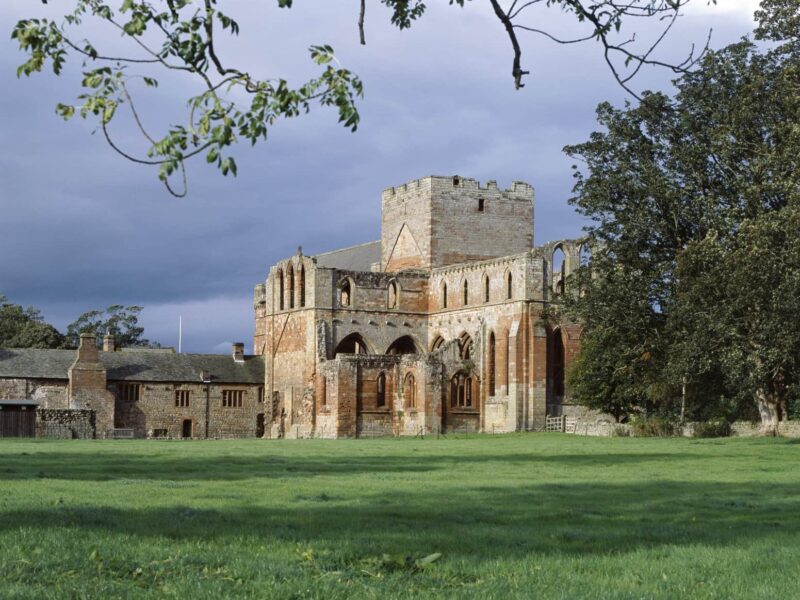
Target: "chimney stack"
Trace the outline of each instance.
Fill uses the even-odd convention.
[[[107,334],[103,337],[103,352],[114,352],[116,348],[115,347],[115,340],[114,336],[109,333],[105,333]]]
[[[75,360],[68,370],[69,388],[69,408],[74,409],[89,409],[95,411],[95,417],[96,437],[105,437],[114,426],[114,416],[115,404],[114,395],[107,390],[107,372],[105,366],[101,363],[95,333],[82,333]]]
[[[79,345],[77,352],[77,361],[85,363],[99,363],[99,357],[95,333],[81,333]]]
[[[233,361],[237,362],[244,362],[244,344],[240,342],[236,342],[238,343],[233,343],[232,348]]]

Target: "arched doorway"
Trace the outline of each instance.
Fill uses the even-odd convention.
[[[256,421],[256,438],[262,438],[265,433],[265,418],[264,413],[258,413]]]

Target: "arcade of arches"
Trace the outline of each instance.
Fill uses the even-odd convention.
[[[544,363],[543,393],[556,404],[564,400],[567,348],[571,343],[565,328],[545,328],[542,337],[531,324],[530,335],[523,340],[519,334],[512,336],[508,327],[485,332],[476,339],[465,331],[449,341],[441,334],[435,335],[428,352],[421,349],[421,344],[410,335],[401,335],[390,343],[383,354],[374,352],[378,342],[368,340],[359,332],[349,333],[339,341],[321,374],[319,387],[321,398],[317,422],[325,422],[336,403],[331,401],[332,393],[337,397],[344,390],[355,396],[354,413],[349,416],[348,430],[338,432],[360,436],[398,434],[425,431],[481,431],[490,426],[497,432],[502,424],[497,417],[497,406],[507,405],[512,395],[520,396],[525,377],[541,372],[537,359]],[[520,346],[529,343],[529,350],[521,357]]]

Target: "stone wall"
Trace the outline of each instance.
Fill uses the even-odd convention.
[[[43,438],[70,439],[92,439],[96,437],[95,424],[95,413],[91,410],[69,409],[57,409],[39,408],[36,412],[36,437]]]
[[[68,384],[65,380],[28,379],[17,378],[13,379],[0,379],[0,400],[30,400],[43,408],[64,409],[68,408]]]
[[[442,177],[430,176],[385,190],[382,195],[381,270],[394,271],[410,268],[429,268],[527,252],[533,246],[533,188],[526,183],[515,182],[509,190],[500,190],[494,181],[490,181],[484,186],[474,179],[455,177]]]
[[[744,421],[740,421],[732,423],[732,434],[736,436],[749,437],[762,435],[761,430],[761,424]],[[800,438],[800,420],[786,420],[779,423],[779,435],[794,438]]]
[[[109,391],[115,396],[115,428],[132,428],[136,438],[156,437],[184,438],[184,422],[191,422],[190,438],[206,438],[206,403],[208,390],[208,438],[230,437],[255,437],[259,419],[258,415],[264,413],[262,386],[252,385],[213,383],[207,387],[204,383],[140,383],[140,396],[137,402],[124,401],[121,392],[120,382],[109,385]],[[239,390],[243,392],[242,407],[223,407],[223,394],[224,390]],[[176,391],[189,391],[188,406],[176,406]]]

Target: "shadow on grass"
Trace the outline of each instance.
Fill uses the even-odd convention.
[[[675,458],[675,453],[554,454],[546,455],[532,453],[500,454],[470,454],[466,457],[455,454],[414,456],[393,454],[364,456],[320,456],[316,458],[301,456],[262,455],[258,456],[181,455],[177,456],[127,453],[123,454],[98,454],[59,452],[35,452],[31,453],[4,454],[0,463],[0,480],[51,479],[97,481],[111,481],[121,479],[196,481],[237,480],[256,478],[280,478],[337,475],[350,476],[359,474],[420,473],[451,469],[453,465],[466,462],[470,464],[494,463],[532,468],[539,464],[557,464],[566,467],[599,467],[632,465]],[[704,455],[682,452],[679,456],[681,460],[702,459]]]
[[[352,558],[389,553],[435,552],[472,561],[484,561],[499,557],[520,557],[532,552],[584,555],[619,552],[670,545],[737,545],[776,535],[787,541],[800,534],[800,485],[776,484],[771,485],[688,482],[639,482],[635,484],[546,484],[515,487],[482,487],[454,486],[448,490],[386,491],[372,494],[353,491],[349,496],[320,494],[273,507],[235,506],[215,510],[178,506],[153,509],[123,510],[97,506],[82,508],[56,505],[51,508],[5,511],[0,522],[0,531],[13,531],[22,527],[52,531],[78,531],[145,538],[155,537],[184,541],[210,540],[266,544],[283,542],[342,557]]]

